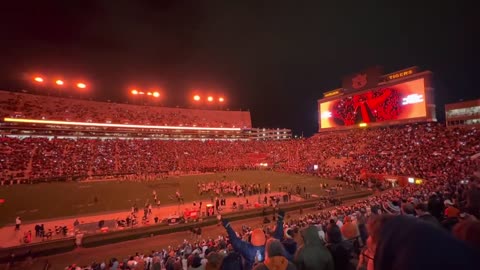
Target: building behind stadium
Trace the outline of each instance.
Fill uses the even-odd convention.
[[[447,104],[445,106],[445,118],[447,127],[457,127],[480,126],[480,99],[476,99],[478,100],[464,101],[455,103]]]

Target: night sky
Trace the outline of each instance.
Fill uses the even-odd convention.
[[[2,3],[0,10],[0,89],[29,88],[29,83],[22,76],[38,72],[48,75],[85,79],[92,85],[89,96],[101,100],[125,101],[129,87],[161,87],[165,95],[162,105],[187,107],[192,89],[225,94],[230,109],[250,109],[255,127],[291,127],[296,134],[312,135],[317,129],[317,100],[324,92],[341,86],[343,76],[374,65],[382,65],[386,73],[415,65],[434,72],[435,96],[438,110],[446,103],[480,97],[474,65],[474,29],[473,8],[460,1],[441,2],[413,1],[349,1],[337,6],[322,4],[329,1],[244,1],[224,0],[220,1],[140,0],[90,0],[33,1]]]

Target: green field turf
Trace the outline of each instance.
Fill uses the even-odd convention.
[[[170,204],[176,204],[175,200],[170,199],[178,189],[186,202],[202,199],[209,199],[210,195],[205,194],[201,197],[198,193],[197,182],[206,182],[225,179],[229,181],[234,180],[241,183],[270,183],[273,191],[278,191],[279,186],[287,186],[295,188],[296,185],[307,187],[309,193],[321,195],[320,183],[334,184],[339,182],[331,180],[324,180],[317,177],[288,174],[269,171],[242,171],[238,172],[173,177],[167,179],[147,182],[85,182],[75,183],[71,182],[63,183],[49,183],[29,185],[0,186],[0,198],[4,198],[5,202],[0,207],[0,226],[14,223],[16,216],[21,216],[24,222],[29,221],[79,215],[84,215],[110,211],[128,211],[136,201],[140,209],[149,199],[152,203],[152,191],[156,190],[158,198],[163,205]],[[94,197],[98,198],[98,202],[94,204]]]

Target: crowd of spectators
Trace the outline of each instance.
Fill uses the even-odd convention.
[[[427,180],[421,185],[413,185],[389,190],[352,204],[323,205],[317,212],[294,218],[285,217],[280,211],[276,227],[259,229],[244,228],[234,231],[227,219],[222,221],[227,233],[215,239],[207,239],[154,251],[149,254],[139,254],[120,260],[113,258],[109,262],[95,263],[82,269],[248,269],[284,269],[390,269],[395,264],[414,269],[448,268],[473,269],[476,254],[480,248],[480,180],[473,175],[479,168],[478,160],[471,157],[480,152],[480,133],[475,129],[447,129],[441,125],[432,123],[319,134],[311,138],[284,142],[174,142],[138,140],[62,140],[2,138],[2,159],[9,160],[2,167],[21,166],[27,175],[29,165],[32,175],[44,175],[49,166],[58,166],[53,172],[64,173],[64,167],[53,162],[54,156],[61,164],[76,160],[79,165],[71,167],[78,173],[101,172],[106,173],[133,172],[138,169],[199,171],[211,169],[222,170],[254,168],[249,157],[251,153],[264,153],[269,164],[275,164],[275,169],[297,173],[311,173],[326,177],[332,177],[352,183],[363,183],[362,171],[390,175],[412,175]],[[198,187],[206,192],[221,190],[238,193],[243,187],[228,181],[226,185],[213,184]],[[18,149],[27,149],[28,162],[14,163]],[[79,269],[75,264],[66,269]],[[43,174],[33,172],[37,167]],[[68,154],[73,155],[69,159],[63,156]],[[315,171],[312,164],[319,165]],[[251,187],[261,189],[267,187]]]
[[[152,125],[184,126],[219,127],[235,127],[242,128],[251,127],[250,112],[246,111],[207,110],[193,109],[173,108],[154,106],[145,106],[74,99],[10,92],[0,91],[0,117],[13,117],[35,119],[103,123],[129,124]]]
[[[480,131],[474,128],[466,129],[447,129],[442,124],[429,123],[370,129],[360,129],[341,132],[322,133],[307,139],[284,141],[178,141],[146,140],[138,139],[124,140],[27,138],[23,139],[6,137],[0,138],[0,180],[5,185],[18,179],[49,180],[49,178],[104,175],[121,175],[152,174],[164,172],[192,172],[223,171],[258,168],[258,160],[251,158],[252,154],[259,153],[264,156],[263,163],[268,165],[270,169],[295,173],[309,173],[324,177],[359,183],[365,182],[364,173],[399,176],[410,176],[425,179],[437,179],[441,180],[464,179],[478,167],[479,159],[470,158],[480,152]]]
[[[178,269],[275,269],[288,270],[295,269],[336,270],[359,269],[475,269],[480,249],[480,177],[471,177],[469,182],[435,180],[423,185],[413,185],[403,188],[389,190],[351,204],[332,207],[292,219],[281,210],[277,212],[275,226],[269,224],[262,228],[249,228],[245,226],[234,229],[227,219],[221,220],[227,232],[214,239],[199,240],[194,242],[185,241],[180,246],[171,246],[146,254],[138,254],[120,260],[113,258],[109,261],[82,267],[71,265],[65,269],[133,269],[137,270]]]

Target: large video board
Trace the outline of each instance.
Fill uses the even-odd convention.
[[[333,100],[320,103],[319,107],[320,129],[337,128],[356,125],[399,120],[404,120],[414,118],[425,118],[427,115],[425,87],[425,78],[420,78],[413,80],[393,85]]]

